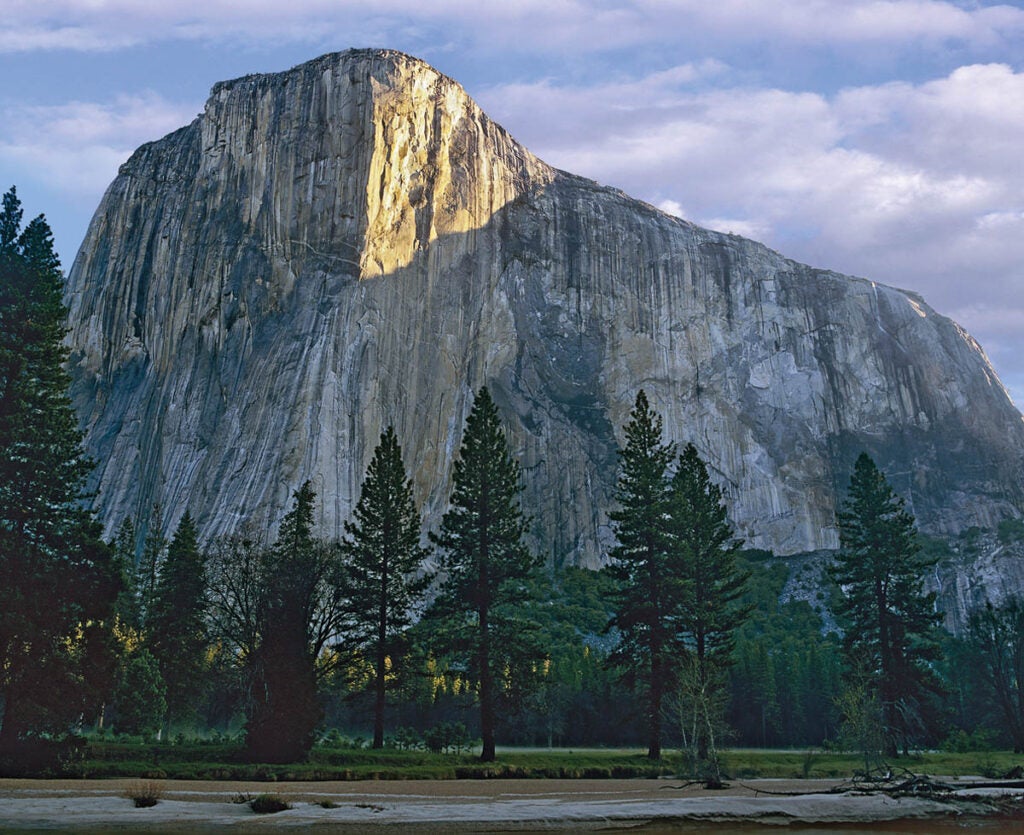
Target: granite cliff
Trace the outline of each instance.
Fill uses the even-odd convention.
[[[752,241],[699,228],[603,186],[545,165],[486,117],[458,84],[417,60],[395,52],[362,50],[328,55],[279,74],[251,76],[217,85],[195,122],[136,151],[107,190],[68,278],[74,396],[95,460],[99,512],[109,532],[126,514],[143,519],[157,502],[171,527],[188,507],[206,537],[276,522],[304,478],[318,490],[321,533],[336,536],[356,501],[364,470],[383,427],[394,422],[429,525],[445,511],[452,462],[474,390],[486,382],[503,411],[523,467],[537,545],[554,561],[598,566],[611,540],[607,517],[615,482],[617,440],[639,387],[644,387],[673,439],[694,442],[727,492],[734,524],[750,544],[788,554],[836,547],[835,509],[857,453],[868,450],[929,533],[948,534],[1020,514],[1024,504],[1024,424],[976,341],[915,294],[798,264]]]

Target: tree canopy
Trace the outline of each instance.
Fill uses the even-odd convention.
[[[308,480],[294,495],[294,506],[282,521],[278,537],[269,555],[269,562],[264,577],[266,583],[260,609],[259,643],[255,649],[252,706],[246,729],[246,746],[253,759],[268,762],[293,762],[306,758],[313,744],[316,728],[323,715],[317,696],[316,658],[328,639],[320,633],[321,600],[318,592],[331,566],[323,547],[313,536],[314,492]]]
[[[1024,604],[1019,597],[1011,597],[997,606],[988,601],[970,614],[963,642],[967,650],[964,656],[970,674],[976,678],[1000,725],[1006,730],[1016,753],[1024,752]]]

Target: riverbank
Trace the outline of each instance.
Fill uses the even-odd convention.
[[[1010,824],[1024,802],[1024,789],[971,789],[969,778],[956,781],[957,791],[945,799],[834,792],[840,781],[763,779],[734,781],[725,790],[711,791],[669,780],[512,780],[312,782],[275,783],[167,780],[158,784],[161,800],[152,808],[136,808],[126,795],[138,782],[129,780],[45,780],[1,779],[0,784],[0,826],[1,830],[204,832],[229,828],[234,832],[254,832],[312,826],[323,832],[401,831],[452,832],[596,830],[627,825],[631,827],[683,826],[685,822],[787,825],[792,824],[876,824],[880,822],[1000,816]],[[289,802],[293,808],[274,814],[255,814],[244,800],[269,792]]]

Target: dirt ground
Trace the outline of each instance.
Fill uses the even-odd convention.
[[[276,783],[157,780],[162,800],[152,808],[136,809],[126,795],[140,780],[31,780],[1,779],[0,784],[0,830],[213,832],[229,827],[236,833],[313,827],[320,832],[404,831],[431,832],[550,831],[559,829],[594,830],[670,825],[685,829],[687,822],[733,822],[771,824],[853,823],[942,818],[955,814],[984,815],[985,805],[965,800],[955,808],[927,799],[828,793],[837,780],[733,780],[725,790],[709,791],[674,780],[494,780],[313,782]],[[293,804],[290,810],[270,815],[256,815],[244,801],[263,793],[272,793]]]
[[[142,783],[157,783],[163,787],[165,797],[185,800],[217,802],[239,795],[270,793],[305,802],[336,798],[386,797],[396,802],[419,797],[444,798],[456,802],[519,796],[549,796],[598,799],[631,798],[663,799],[667,796],[729,796],[750,797],[778,792],[802,793],[826,792],[841,782],[833,779],[811,780],[762,779],[731,781],[726,789],[709,791],[698,785],[684,787],[684,781],[672,779],[561,779],[316,781],[304,782],[219,781],[108,779],[65,780],[0,778],[0,799],[37,796],[42,792],[52,797],[70,797],[90,795],[123,796],[127,788]]]

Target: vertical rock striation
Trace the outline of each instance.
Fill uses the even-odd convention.
[[[553,561],[597,566],[610,544],[607,516],[615,486],[617,435],[641,386],[676,440],[693,440],[726,490],[735,524],[750,544],[786,553],[836,547],[835,508],[858,452],[872,453],[926,530],[941,534],[1019,514],[1024,506],[1024,424],[981,350],[968,334],[911,293],[797,264],[757,243],[695,227],[595,183],[547,167],[484,115],[457,84],[414,58],[393,52],[364,50],[328,55],[281,74],[252,76],[216,85],[203,113],[190,125],[135,152],[103,197],[69,277],[74,397],[97,462],[98,508],[109,531],[127,514],[145,519],[152,504],[161,503],[168,526],[189,508],[206,538],[243,526],[273,527],[294,489],[308,477],[318,491],[321,533],[340,535],[381,430],[394,423],[429,524],[445,511],[452,464],[474,389],[489,384],[520,452],[536,538]]]

